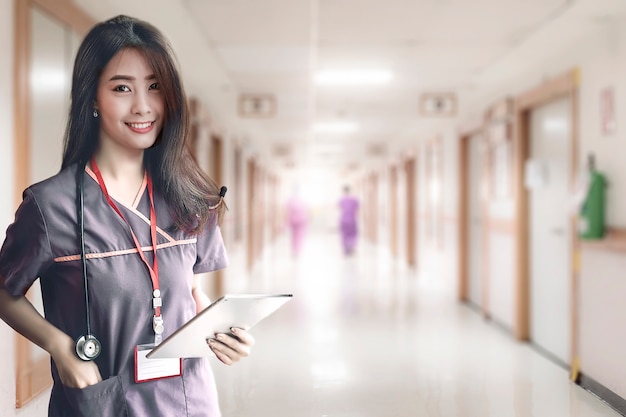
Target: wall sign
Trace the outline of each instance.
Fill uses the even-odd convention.
[[[600,94],[600,113],[601,131],[602,135],[606,136],[614,134],[616,131],[617,125],[616,121],[615,100],[614,87],[605,87]]]
[[[513,181],[513,148],[512,144],[513,132],[513,100],[510,98],[506,98],[491,106],[486,112],[485,117],[485,131],[488,144],[488,149],[487,158],[489,166],[489,196],[495,200],[508,199],[512,197]]]

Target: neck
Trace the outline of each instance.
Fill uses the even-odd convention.
[[[108,192],[111,196],[120,202],[128,206],[133,205],[142,190],[142,186],[144,177],[143,154],[142,153],[134,157],[126,157],[104,153],[95,152],[94,159],[99,169]]]
[[[143,156],[143,152],[132,155],[112,155],[102,152],[96,152],[94,158],[102,175],[105,180],[119,181],[122,180],[130,182],[137,180],[143,180],[144,173]]]

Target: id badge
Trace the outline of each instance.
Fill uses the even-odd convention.
[[[182,376],[182,358],[150,359],[146,358],[147,354],[154,349],[154,344],[145,344],[135,346],[135,382],[139,383],[178,376]]]

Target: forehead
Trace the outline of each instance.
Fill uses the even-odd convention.
[[[154,72],[143,53],[133,48],[127,48],[118,52],[109,62],[104,69],[102,74],[102,78],[104,81],[109,80],[111,76],[118,75],[124,75],[133,76],[137,78],[143,78],[148,75],[152,75]]]

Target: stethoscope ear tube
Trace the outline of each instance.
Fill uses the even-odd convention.
[[[77,169],[77,211],[78,233],[80,237],[81,263],[85,298],[86,318],[86,322],[87,334],[79,338],[76,343],[76,352],[79,358],[85,361],[90,361],[98,357],[101,351],[101,344],[96,337],[91,334],[88,286],[84,236],[84,181],[86,162],[78,164]]]

